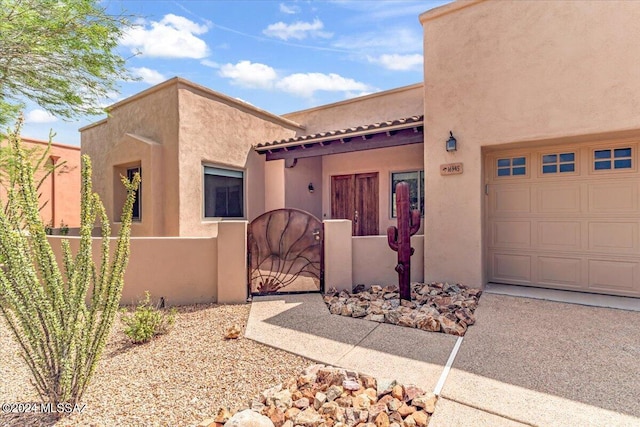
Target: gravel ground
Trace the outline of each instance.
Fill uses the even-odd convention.
[[[300,373],[303,368],[314,362],[243,338],[235,340],[224,340],[224,331],[234,323],[245,327],[250,305],[200,305],[179,308],[175,326],[169,333],[143,345],[132,345],[122,332],[123,326],[117,321],[95,375],[82,401],[87,407],[81,414],[74,414],[57,422],[42,414],[0,414],[0,426],[190,426],[215,415],[219,407],[228,407],[233,410],[247,406],[249,400],[263,390]],[[18,355],[18,348],[4,322],[0,318],[0,403],[13,402],[38,402],[38,396],[30,384],[30,373]]]

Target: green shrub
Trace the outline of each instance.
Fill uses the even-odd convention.
[[[133,313],[127,314],[126,309],[123,309],[121,319],[126,326],[124,332],[131,340],[135,344],[146,343],[158,335],[166,334],[175,321],[176,311],[174,307],[167,312],[160,309],[152,304],[149,291],[145,291],[145,297],[139,304]]]

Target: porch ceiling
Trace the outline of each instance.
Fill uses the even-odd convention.
[[[362,126],[308,135],[304,135],[289,139],[258,144],[254,148],[259,154],[266,154],[266,160],[291,159],[303,158],[358,151],[404,145],[423,142],[423,132],[424,116],[411,116],[413,117],[399,119]]]

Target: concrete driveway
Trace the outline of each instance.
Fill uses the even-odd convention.
[[[477,323],[468,330],[443,388],[437,410],[430,426],[469,425],[470,417],[474,420],[473,425],[518,425],[563,426],[640,426],[640,313],[636,312],[500,295],[484,294],[480,300]]]
[[[510,296],[483,294],[477,312],[477,323],[470,327],[461,343],[453,336],[332,315],[318,294],[263,297],[254,299],[245,333],[246,337],[328,364],[356,370],[383,379],[415,384],[439,394],[440,398],[428,427],[477,426],[640,426],[640,312],[595,307]]]

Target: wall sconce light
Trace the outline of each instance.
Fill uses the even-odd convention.
[[[309,183],[308,188],[309,193],[314,193],[314,187],[312,183]]]
[[[457,149],[457,141],[453,135],[452,131],[450,131],[450,136],[448,140],[446,142],[446,151],[449,152],[456,151]]]

